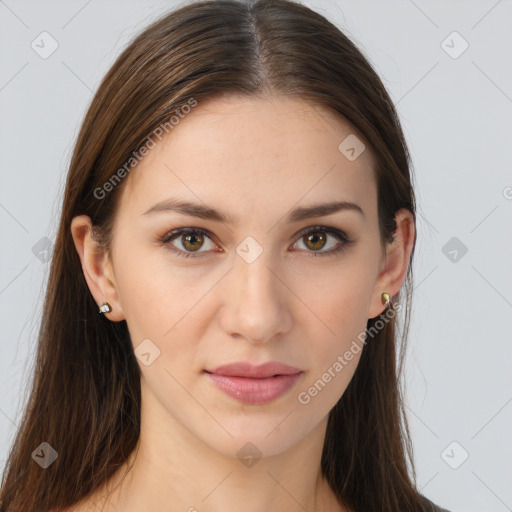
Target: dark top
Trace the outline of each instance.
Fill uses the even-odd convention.
[[[429,510],[431,512],[451,512],[446,509],[440,507],[435,504],[428,499],[424,496],[422,496],[425,503],[426,504],[430,507]]]

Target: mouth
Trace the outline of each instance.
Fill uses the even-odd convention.
[[[212,370],[205,370],[205,373],[218,389],[222,391],[227,395],[246,405],[263,405],[273,402],[290,390],[305,373],[300,369],[276,362],[271,362],[256,366],[249,363],[241,362],[218,367]]]

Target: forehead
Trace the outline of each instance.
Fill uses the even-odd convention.
[[[200,102],[157,144],[131,172],[122,192],[121,208],[128,203],[140,213],[154,203],[171,196],[224,205],[228,211],[230,203],[240,217],[244,210],[281,212],[300,202],[308,203],[341,199],[358,203],[371,210],[376,202],[376,194],[373,157],[368,147],[352,162],[343,152],[346,140],[363,142],[362,138],[345,119],[326,108],[295,98],[274,96],[266,98],[231,97]]]

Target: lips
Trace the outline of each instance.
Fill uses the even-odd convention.
[[[229,396],[245,404],[252,405],[261,405],[270,403],[289,391],[302,376],[304,372],[300,369],[281,363],[272,361],[256,366],[244,361],[220,366],[214,369],[204,371],[217,388]]]
[[[272,361],[256,366],[246,362],[238,362],[226,365],[220,366],[212,370],[206,370],[210,373],[220,375],[238,377],[243,377],[262,378],[271,377],[277,375],[289,375],[301,372],[299,368],[292,367],[282,363]]]

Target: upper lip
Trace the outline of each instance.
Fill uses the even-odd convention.
[[[212,373],[220,375],[241,377],[264,378],[279,375],[287,375],[299,373],[303,370],[275,361],[271,361],[258,365],[254,365],[248,362],[237,362],[230,364],[222,365],[211,370],[205,370],[209,373]]]

